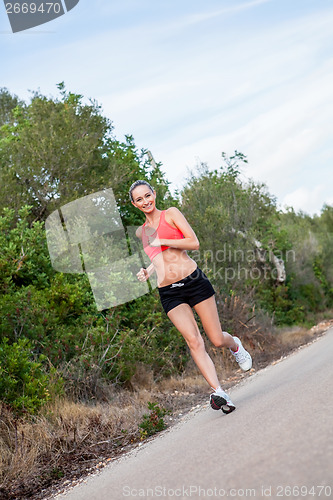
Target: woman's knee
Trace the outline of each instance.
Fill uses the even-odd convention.
[[[196,333],[191,336],[186,340],[189,347],[191,351],[196,351],[205,350],[205,347],[203,339],[200,333],[198,333],[200,332]]]
[[[218,335],[210,336],[210,339],[214,346],[218,348],[225,347],[227,342],[226,335],[223,333],[225,332],[220,332]]]

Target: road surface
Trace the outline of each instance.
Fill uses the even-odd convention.
[[[195,413],[191,413],[172,428],[163,432],[153,440],[130,452],[71,490],[54,498],[58,500],[119,500],[139,498],[183,499],[222,498],[324,499],[333,497],[333,327],[326,334],[311,344],[302,348],[285,359],[254,374],[229,392],[238,409],[228,416],[219,411],[214,411],[207,405]]]

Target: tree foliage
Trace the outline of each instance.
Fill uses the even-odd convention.
[[[232,156],[222,153],[222,168],[211,171],[204,163],[191,175],[179,196],[172,196],[160,163],[154,161],[145,149],[138,149],[131,134],[119,141],[114,135],[112,122],[102,114],[101,107],[93,99],[87,102],[82,95],[68,92],[62,82],[58,87],[60,97],[52,98],[34,92],[29,103],[21,101],[6,89],[0,89],[0,361],[2,399],[18,411],[36,412],[49,398],[46,388],[52,383],[55,371],[66,390],[80,398],[105,398],[104,383],[133,387],[138,368],[143,366],[156,379],[183,371],[189,355],[186,343],[162,310],[157,290],[137,299],[102,312],[96,310],[89,281],[85,274],[66,274],[55,271],[51,264],[46,242],[44,222],[48,215],[65,204],[105,188],[112,188],[124,227],[143,223],[143,215],[131,205],[128,192],[130,186],[136,179],[146,179],[157,191],[157,206],[161,209],[174,205],[182,210],[200,239],[200,249],[189,253],[207,273],[226,300],[235,295],[251,297],[255,306],[270,314],[278,324],[301,322],[317,312],[333,306],[333,207],[325,206],[319,216],[312,217],[292,210],[283,213],[277,209],[276,201],[264,184],[242,180],[242,170],[247,163],[247,156],[237,151]],[[270,251],[284,259],[287,269],[287,281],[281,285],[276,282]],[[256,251],[257,241],[266,252],[264,256]]]
[[[49,389],[50,377],[45,372],[42,367],[42,362],[45,357],[40,356],[37,360],[33,353],[31,344],[26,338],[22,338],[12,344],[9,343],[7,338],[3,338],[0,342],[0,387],[1,399],[18,414],[27,413],[36,413],[44,403],[50,400],[50,393]]]
[[[124,226],[142,224],[142,216],[130,203],[128,189],[137,178],[146,179],[154,185],[162,208],[168,203],[172,204],[167,182],[159,164],[149,161],[145,150],[138,150],[131,135],[120,141],[113,136],[112,122],[101,115],[101,109],[96,102],[84,103],[83,96],[67,92],[63,84],[59,84],[60,98],[54,99],[34,93],[29,105],[17,100],[6,91],[2,96],[5,103],[0,138],[1,187],[0,192],[0,290],[0,337],[12,354],[25,349],[42,362],[40,368],[48,378],[53,365],[65,382],[65,388],[81,398],[103,397],[103,379],[113,384],[130,384],[139,363],[143,364],[157,376],[180,370],[187,355],[178,333],[163,315],[156,293],[102,313],[97,312],[87,275],[57,273],[52,267],[46,243],[44,221],[52,211],[84,195],[106,188],[112,188]],[[18,405],[23,385],[18,383],[16,396]],[[27,411],[34,411],[33,406],[25,404]]]
[[[128,190],[133,181],[140,177],[156,182],[158,193],[163,200],[168,191],[168,184],[159,168],[148,171],[143,151],[138,152],[132,136],[126,136],[125,141],[118,141],[113,135],[113,126],[111,121],[102,115],[101,106],[94,100],[85,103],[82,95],[68,92],[62,82],[58,87],[61,96],[55,99],[44,96],[36,92],[28,105],[18,101],[7,93],[3,94],[6,121],[0,129],[0,208],[11,207],[17,211],[25,204],[31,206],[34,220],[44,220],[55,209],[78,198],[105,188],[113,189],[125,225],[134,224],[141,220],[128,202]]]
[[[181,209],[194,227],[200,241],[200,250],[192,252],[193,258],[204,267],[211,278],[223,293],[228,294],[238,293],[250,295],[256,304],[274,317],[276,323],[290,323],[304,321],[309,310],[318,312],[332,305],[332,207],[325,207],[320,217],[312,217],[291,211],[286,214],[277,209],[275,197],[270,194],[264,184],[249,180],[245,182],[241,180],[242,169],[247,162],[246,156],[236,151],[233,156],[222,154],[223,161],[220,169],[210,170],[206,164],[199,164],[196,172],[191,174],[181,194],[182,200]],[[284,261],[287,272],[287,279],[285,283],[278,283],[276,279],[277,275],[272,256],[278,257]],[[265,254],[257,249],[259,243]]]
[[[7,88],[0,88],[0,127],[5,124],[11,122],[13,118],[13,110],[18,106],[24,107],[24,102],[22,101],[15,95],[10,94]]]

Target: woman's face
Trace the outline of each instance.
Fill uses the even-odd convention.
[[[155,206],[156,192],[152,192],[148,186],[144,185],[139,185],[132,191],[132,195],[133,199],[132,204],[143,212],[146,213],[150,213],[154,210]]]

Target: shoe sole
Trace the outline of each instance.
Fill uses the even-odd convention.
[[[215,394],[211,396],[210,401],[211,408],[215,410],[222,410],[223,413],[228,414],[235,410],[236,408],[235,406],[231,405],[229,405],[226,399],[221,396]]]
[[[246,365],[244,366],[246,367],[242,367],[239,363],[239,367],[243,370],[242,371],[246,372],[244,371],[249,371],[252,367],[252,359],[251,362],[250,366]]]

